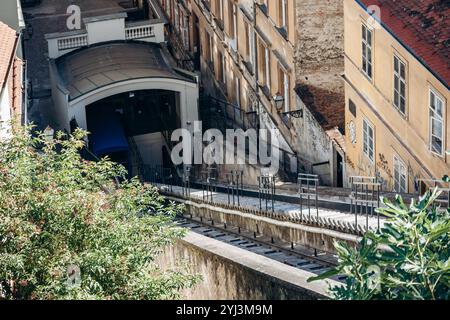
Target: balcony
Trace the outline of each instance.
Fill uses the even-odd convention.
[[[127,13],[118,13],[116,14],[87,18],[83,19],[85,29],[59,33],[47,34],[46,38],[48,45],[49,58],[55,59],[63,55],[80,48],[93,45],[99,43],[111,41],[130,41],[134,40],[147,42],[160,43],[165,41],[164,32],[164,28],[165,20],[161,19],[154,19],[135,22],[126,22]]]

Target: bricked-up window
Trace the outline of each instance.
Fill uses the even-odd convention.
[[[406,88],[407,84],[406,75],[406,64],[400,59],[394,55],[394,105],[404,116],[406,113]]]
[[[444,153],[444,108],[445,108],[443,100],[434,90],[430,90],[430,107],[429,105],[430,113],[430,148],[432,152],[443,157]]]
[[[402,160],[398,157],[394,155],[394,187],[393,192],[403,193],[407,193],[408,191],[407,176],[407,170],[406,166]]]
[[[352,115],[356,118],[357,113],[356,112],[356,106],[354,102],[350,99],[349,100],[349,110]]]
[[[373,34],[371,30],[367,28],[367,26],[363,24],[362,27],[362,70],[371,80],[372,78],[373,69],[372,66],[372,48]]]
[[[363,151],[366,156],[373,162],[374,160],[374,130],[370,123],[369,124],[368,120],[364,119],[363,122]]]

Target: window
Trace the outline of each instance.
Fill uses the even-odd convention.
[[[217,19],[220,23],[223,23],[224,18],[223,5],[223,0],[216,0],[215,5],[215,15]],[[222,24],[220,27],[223,28]]]
[[[431,152],[432,152],[443,157],[444,151],[444,103],[442,98],[436,93],[432,90],[430,90],[430,145]]]
[[[171,11],[171,0],[167,1],[166,2],[166,12],[168,17],[170,18],[172,16]]]
[[[290,85],[289,76],[279,64],[278,69],[278,94],[280,94],[284,99],[284,112],[289,112],[290,110]]]
[[[370,123],[365,119],[363,121],[363,151],[366,156],[373,162],[374,160],[374,130]]]
[[[218,75],[217,79],[223,83],[226,88],[226,63],[225,56],[219,50],[218,55],[218,65],[219,63],[218,70]]]
[[[237,10],[236,6],[233,2],[232,0],[228,0],[228,35],[231,39],[235,40],[237,37]]]
[[[278,4],[279,20],[279,26],[287,31],[287,0],[278,0]]]
[[[234,79],[235,87],[233,101],[234,99],[234,103],[240,110],[241,104],[241,90],[240,88],[241,84],[239,76],[236,74],[234,74]]]
[[[363,23],[362,28],[362,70],[371,80],[372,78],[372,47],[373,35],[371,30],[369,30]]]
[[[404,116],[406,113],[406,87],[407,83],[406,78],[406,64],[402,61],[396,56],[394,54],[394,105]]]
[[[204,54],[204,58],[210,65],[211,69],[215,69],[213,68],[214,64],[214,50],[213,45],[214,45],[212,36],[209,33],[205,32],[205,46],[202,46],[202,49]]]
[[[394,192],[403,193],[407,193],[408,191],[407,174],[407,170],[406,166],[402,160],[396,156],[394,156]]]
[[[179,16],[179,9],[178,5],[175,5],[174,8],[174,26],[176,31],[178,32],[180,31]]]
[[[270,90],[270,53],[269,49],[265,46],[261,39],[259,39],[258,50],[258,57],[259,61],[258,62],[260,79],[259,77],[260,85]]]
[[[189,50],[190,46],[189,29],[189,18],[187,15],[183,14],[181,19],[182,25],[182,35],[184,47],[187,50]]]
[[[245,26],[245,38],[246,36],[245,43],[245,59],[247,67],[252,74],[254,71],[254,59],[255,61],[254,55],[255,51],[254,44],[254,36],[253,29],[250,23],[246,21],[244,22]]]

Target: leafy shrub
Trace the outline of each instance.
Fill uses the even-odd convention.
[[[122,182],[117,186],[112,182],[116,176],[125,177],[125,169],[105,159],[96,163],[83,160],[79,152],[84,144],[85,132],[79,130],[69,137],[59,133],[54,141],[47,141],[42,134],[32,138],[29,129],[17,129],[12,140],[0,142],[0,299],[168,299],[177,298],[181,289],[193,286],[198,279],[183,268],[172,270],[162,270],[154,261],[165,247],[185,235],[184,230],[174,226],[173,218],[182,208],[174,204],[167,204],[154,188],[143,185],[136,180]]]
[[[378,210],[382,214],[386,215],[389,219],[378,233],[371,233],[366,234],[357,248],[345,243],[335,243],[339,259],[337,267],[318,277],[311,278],[310,281],[326,278],[335,275],[346,275],[346,282],[344,286],[331,288],[331,292],[336,299],[345,300],[361,300],[380,299],[419,300],[450,299],[450,208],[444,209],[437,207],[436,202],[440,192],[435,191],[428,193],[417,202],[413,201],[410,206],[405,205],[401,197],[397,197],[394,204],[383,198],[385,207]]]

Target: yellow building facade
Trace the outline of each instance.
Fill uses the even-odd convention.
[[[353,0],[344,0],[345,47],[346,147],[346,175],[369,176],[378,176],[383,183],[384,189],[404,193],[412,193],[421,188],[421,179],[440,179],[445,175],[450,173],[450,154],[450,131],[448,127],[450,120],[448,105],[450,94],[448,83],[442,79],[406,45],[401,40],[402,35],[395,35],[383,24],[383,15],[390,14],[382,7],[376,20],[369,14],[367,8],[361,2]]]

